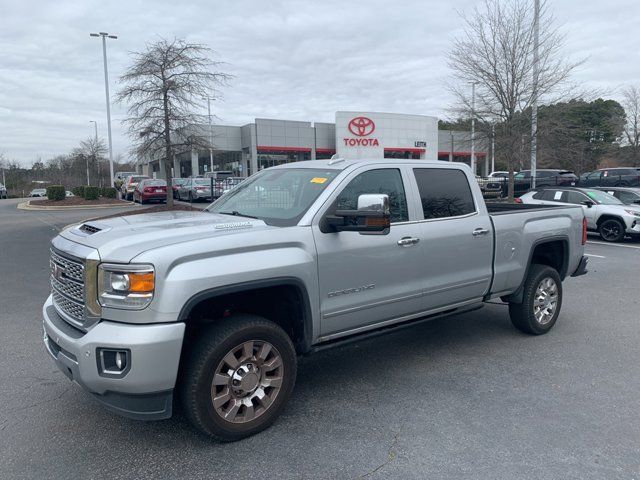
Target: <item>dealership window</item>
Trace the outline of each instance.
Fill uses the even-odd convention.
[[[465,215],[475,212],[475,205],[469,184],[466,176],[461,170],[453,169],[414,169],[414,174],[417,182],[425,219],[437,219]]]
[[[389,195],[391,222],[399,222],[408,221],[408,212],[405,192],[400,171],[397,169],[377,169],[367,171],[357,176],[345,187],[336,200],[335,205],[337,210],[356,210],[357,206],[358,196],[365,194],[384,194]]]
[[[395,151],[385,150],[384,153],[384,158],[397,159],[420,159],[420,152],[393,150]]]
[[[311,160],[311,151],[264,151],[258,150],[258,164],[260,170],[274,166],[289,163],[308,160]]]

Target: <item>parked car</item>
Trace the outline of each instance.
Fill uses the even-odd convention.
[[[34,189],[30,192],[28,196],[31,197],[45,197],[47,196],[46,191],[46,189],[40,188],[36,189]]]
[[[122,198],[129,201],[133,199],[133,194],[136,187],[140,181],[145,179],[149,179],[149,176],[139,175],[133,175],[126,177],[122,185],[121,190]]]
[[[555,186],[574,186],[578,183],[578,178],[572,171],[556,169],[536,169],[536,187]],[[532,181],[531,170],[522,170],[515,175],[514,180],[514,193],[516,196],[529,190],[532,188]]]
[[[502,196],[503,190],[503,182],[495,178],[483,178],[476,175],[476,179],[480,187],[482,194],[484,198],[497,198]]]
[[[184,178],[172,178],[172,194],[174,199],[178,199],[178,188],[188,180]]]
[[[75,197],[75,195],[70,191],[66,190],[65,193],[65,197],[69,198],[71,197]]]
[[[167,185],[165,180],[157,179],[143,179],[138,182],[133,193],[133,201],[142,204],[153,201],[166,202],[167,198]]]
[[[119,190],[120,190],[125,179],[130,176],[138,174],[136,173],[138,172],[126,171],[119,171],[114,174],[114,187]]]
[[[640,168],[624,167],[620,168],[600,169],[592,172],[588,172],[580,176],[579,185],[582,187],[597,187],[620,186],[624,187],[629,186],[640,186]]]
[[[210,189],[211,180],[203,178],[188,178],[183,184],[178,187],[177,194],[178,199],[191,202],[201,200],[212,200],[211,187]]]
[[[0,184],[0,199],[7,199],[8,197],[8,195],[6,187],[1,183]]]
[[[640,207],[626,205],[613,196],[600,190],[581,188],[554,188],[550,187],[532,191],[523,195],[518,199],[525,204],[535,204],[552,205],[569,204],[582,206],[587,223],[588,230],[598,232],[603,241],[612,242],[620,242],[627,235],[636,237],[640,235]]]
[[[282,413],[294,387],[298,356],[443,316],[470,311],[498,297],[507,303],[512,324],[525,333],[539,335],[549,332],[557,321],[563,298],[562,280],[586,273],[586,225],[581,207],[569,205],[541,206],[498,204],[487,207],[469,166],[460,163],[397,159],[363,160],[335,160],[288,163],[260,171],[201,212],[166,212],[90,221],[63,230],[51,244],[51,294],[43,306],[45,346],[57,367],[115,413],[147,420],[168,418],[178,400],[187,419],[206,435],[225,441],[237,440],[265,429]],[[413,373],[404,371],[398,380],[414,383]],[[376,359],[384,365],[386,352],[376,352]],[[51,408],[70,408],[66,399]]]
[[[209,172],[205,173],[204,178],[214,178],[214,180],[216,180],[221,181],[233,176],[233,171],[225,171],[219,170],[221,171],[217,171]]]
[[[509,175],[509,172],[507,171],[494,171],[489,174],[489,177],[494,178],[501,178],[508,179]],[[519,172],[514,172],[514,175],[518,173]]]
[[[627,205],[640,205],[640,188],[626,187],[596,187],[596,189],[600,190],[612,195],[618,199],[623,203]]]

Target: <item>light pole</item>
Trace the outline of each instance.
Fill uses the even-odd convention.
[[[534,23],[533,27],[534,31],[533,62],[533,89],[531,129],[531,188],[536,188],[537,160],[537,117],[538,95],[539,58],[539,28],[540,6],[540,0],[535,0],[534,9]]]
[[[475,151],[475,87],[478,82],[471,82],[472,91],[471,108],[471,159],[470,164],[472,172],[475,176],[476,172]]]
[[[212,127],[211,104],[211,98],[207,96],[206,98],[208,107],[208,115],[209,137],[209,143],[210,163],[210,171],[213,172],[213,136]]]
[[[492,128],[491,147],[491,172],[495,172],[495,124],[492,124]]]
[[[106,38],[117,39],[117,36],[109,34],[105,32],[100,32],[98,33],[90,33],[90,37],[102,37],[104,71],[105,83],[106,106],[107,110],[107,118],[108,140],[109,153],[110,175],[110,186],[114,186],[114,168],[113,164],[112,141],[110,107],[109,83],[108,80],[107,56],[106,49]]]
[[[98,138],[97,121],[89,121],[89,123],[93,123],[94,125],[95,137],[94,156],[94,160],[96,164],[97,175],[100,183],[100,186],[102,186],[102,178],[100,174],[100,168],[98,159],[95,153],[97,151],[98,145]]]

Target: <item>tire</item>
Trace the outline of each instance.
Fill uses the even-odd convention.
[[[512,324],[519,330],[525,333],[536,335],[546,334],[555,324],[561,308],[563,291],[560,277],[557,271],[553,268],[545,265],[533,264],[530,268],[524,283],[522,303],[509,303],[509,313]],[[545,302],[540,305],[536,305],[536,302]],[[536,306],[541,307],[536,311]],[[555,290],[555,298],[553,293]]]
[[[603,241],[610,242],[618,242],[624,239],[625,233],[626,228],[624,224],[619,220],[611,218],[603,221],[598,227],[598,232]]]
[[[282,412],[294,387],[297,367],[295,349],[288,335],[276,324],[257,316],[249,315],[237,315],[222,319],[198,333],[197,339],[186,354],[180,378],[179,392],[184,413],[191,423],[204,434],[222,442],[235,441],[257,433],[269,427]],[[252,358],[248,358],[245,346],[250,344]],[[260,360],[260,354],[266,350],[266,361]],[[272,369],[267,371],[265,365]],[[248,383],[242,383],[246,378]]]
[[[193,202],[193,198],[191,190],[188,195],[188,202],[191,203]]]

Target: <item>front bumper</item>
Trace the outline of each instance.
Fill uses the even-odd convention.
[[[121,415],[138,419],[155,420],[171,417],[173,390],[176,381],[185,327],[185,323],[135,325],[106,321],[101,321],[85,333],[69,325],[57,314],[50,295],[43,307],[44,342],[47,350],[63,373],[93,395],[108,409]],[[123,377],[112,377],[98,371],[97,348],[126,349],[130,351],[130,368]]]
[[[627,225],[626,232],[626,234],[634,236],[639,235],[640,235],[640,218],[637,218],[632,221],[630,225]]]
[[[192,198],[195,199],[211,199],[211,194],[210,190],[206,190],[204,191],[192,191]]]

